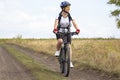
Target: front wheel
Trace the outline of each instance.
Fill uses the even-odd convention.
[[[64,73],[63,73],[65,77],[68,77],[70,70],[70,49],[69,45],[66,45],[64,58],[65,59],[64,64]]]
[[[61,48],[60,54],[59,58],[60,68],[61,73],[64,73],[64,56],[65,52],[63,48]]]

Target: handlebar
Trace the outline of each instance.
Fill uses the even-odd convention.
[[[54,34],[58,34],[62,35],[65,34],[63,35],[70,34],[71,36],[75,35],[79,35],[78,34],[77,32],[68,32],[64,33],[60,32],[58,32]]]
[[[74,35],[78,35],[78,33],[76,32],[71,32],[72,37]]]

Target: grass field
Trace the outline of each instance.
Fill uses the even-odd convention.
[[[75,66],[75,68],[90,68],[103,71],[116,74],[120,74],[120,40],[114,39],[84,39],[86,40],[82,39],[74,39],[72,42],[73,58],[73,62]],[[54,53],[56,49],[56,42],[58,42],[54,39],[10,39],[6,40],[2,40],[5,42],[9,43],[13,43],[24,47],[29,48],[36,51],[40,53],[43,52],[41,53],[49,54],[54,56]]]

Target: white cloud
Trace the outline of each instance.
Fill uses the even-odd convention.
[[[26,37],[31,37],[36,36],[34,37],[40,36],[41,33],[41,35],[42,36],[44,36],[44,34],[42,34],[42,33],[49,34],[47,33],[51,32],[52,28],[52,19],[50,16],[48,19],[47,14],[45,14],[41,13],[36,15],[35,13],[35,15],[26,11],[21,8],[22,4],[21,6],[21,3],[19,3],[19,0],[15,2],[13,1],[15,0],[8,1],[10,0],[5,0],[7,1],[0,1],[0,31],[1,29],[0,33],[0,37],[9,37],[14,36],[18,34],[21,34]],[[47,7],[42,10],[46,12],[47,12],[48,7]],[[49,8],[49,10],[52,9],[50,10],[54,10],[54,8]],[[40,33],[39,36],[38,33]],[[48,30],[49,28],[49,32]]]
[[[44,8],[43,6],[41,10],[45,11],[46,12],[53,12],[58,11],[58,8],[53,6],[44,6]]]

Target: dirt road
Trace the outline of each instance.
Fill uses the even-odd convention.
[[[35,80],[33,76],[31,75],[29,71],[25,70],[24,68],[20,63],[16,62],[16,60],[5,50],[7,49],[4,49],[1,45],[0,48],[0,80]]]
[[[12,47],[21,52],[26,54],[31,57],[36,61],[41,63],[48,67],[49,69],[55,72],[56,72],[60,73],[59,66],[57,59],[53,56],[49,55],[45,55],[44,53],[37,54],[39,53],[25,48],[23,48],[19,46],[13,45],[9,45]],[[109,76],[104,73],[98,72],[94,70],[80,70],[73,68],[72,70],[71,68],[70,75],[68,78],[68,80],[120,80],[120,78],[114,77]]]

